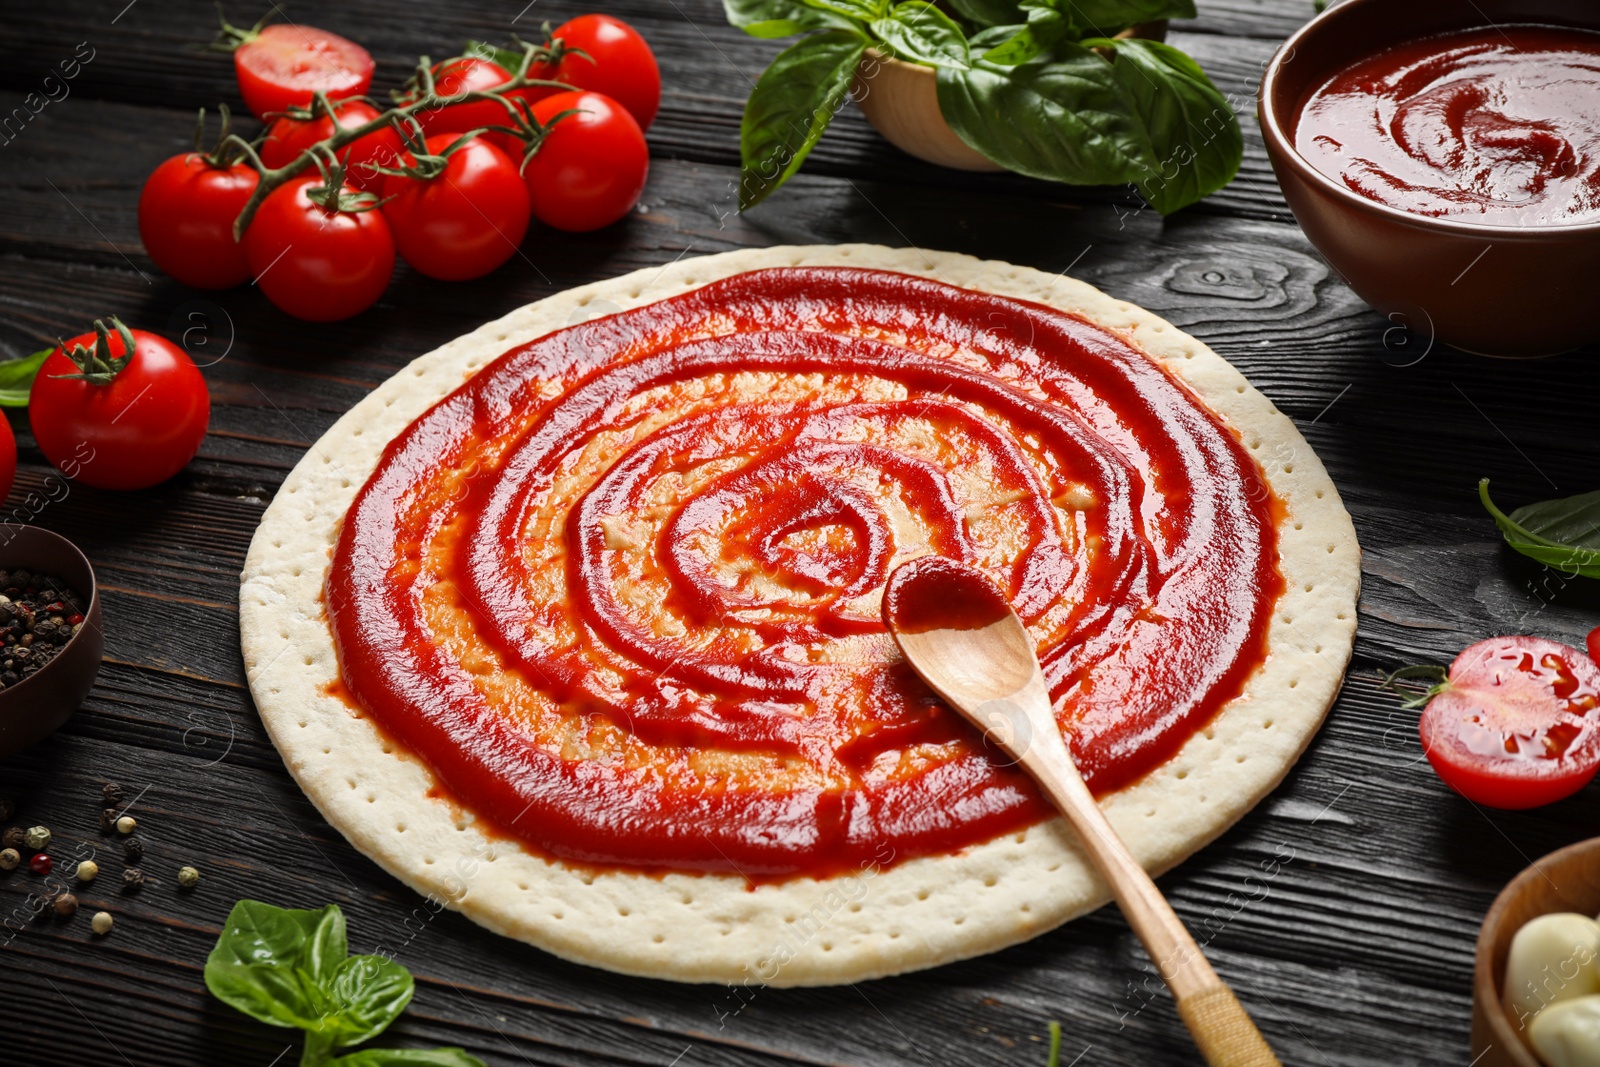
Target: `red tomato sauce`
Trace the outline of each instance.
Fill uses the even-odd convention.
[[[1296,148],[1313,167],[1366,198],[1414,214],[1505,226],[1570,224],[1600,220],[1600,34],[1573,29],[1527,25],[1510,25],[1425,38],[1378,54],[1338,73],[1312,95],[1300,115],[1295,136]]]
[[[950,852],[1041,821],[1050,811],[1022,773],[990,761],[979,738],[908,670],[883,627],[876,598],[893,563],[929,551],[974,565],[996,580],[1039,644],[1042,665],[1083,777],[1101,794],[1130,783],[1167,759],[1233,695],[1264,658],[1267,621],[1281,591],[1274,517],[1281,507],[1238,438],[1147,355],[1107,330],[1049,308],[889,272],[786,267],[743,274],[658,303],[558,331],[504,354],[396,437],[345,517],[325,593],[344,681],[355,702],[386,732],[419,755],[463,806],[543,853],[576,862],[648,869],[735,871],[753,879],[829,874],[867,860]],[[715,400],[734,381],[758,382],[735,404]],[[785,381],[833,400],[777,397]],[[602,457],[575,488],[572,472]]]
[[[960,630],[978,630],[1005,619],[1010,613],[1010,606],[992,582],[944,557],[925,556],[910,567],[899,570],[885,590],[882,615],[886,624],[896,626],[901,632],[914,634],[943,629]]]

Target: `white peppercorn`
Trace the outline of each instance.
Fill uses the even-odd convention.
[[[90,882],[94,880],[98,873],[98,866],[96,862],[92,860],[84,860],[79,863],[76,872],[76,877],[79,881],[86,882]]]
[[[25,834],[25,840],[28,847],[36,851],[44,851],[48,846],[52,837],[51,831],[47,827],[41,825],[30,827]]]
[[[116,828],[118,832],[125,835],[130,834],[137,828],[137,821],[131,816],[124,815],[116,820]]]
[[[19,853],[16,849],[10,848],[6,848],[0,851],[0,870],[11,870],[17,867],[21,858]]]
[[[109,912],[101,911],[92,916],[91,927],[95,935],[104,935],[110,932],[114,924],[113,916]]]

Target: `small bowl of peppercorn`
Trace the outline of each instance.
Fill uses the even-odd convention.
[[[79,708],[95,681],[105,651],[101,603],[92,566],[79,549],[64,537],[39,527],[0,523],[0,759],[14,755],[51,735]]]

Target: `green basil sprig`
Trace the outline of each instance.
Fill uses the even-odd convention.
[[[1499,527],[1506,542],[1519,553],[1558,569],[1567,575],[1600,578],[1600,490],[1570,497],[1539,502],[1516,509],[1508,515],[1496,507],[1489,494],[1489,479],[1481,479],[1479,487],[1480,499]]]
[[[349,956],[345,921],[340,907],[331,904],[318,910],[283,909],[258,901],[240,900],[232,910],[204,968],[206,987],[224,1003],[264,1023],[305,1031],[301,1067],[484,1067],[482,1061],[460,1049],[369,1049],[335,1057],[333,1051],[378,1037],[405,1009],[414,994],[413,978],[404,967],[382,955]]]
[[[32,385],[43,362],[54,352],[55,348],[48,348],[27,356],[0,362],[0,406],[11,407],[27,407]]]
[[[741,128],[741,209],[756,205],[797,171],[847,97],[866,49],[934,69],[940,110],[964,143],[1007,169],[1038,178],[1080,185],[1132,184],[1161,214],[1169,214],[1228,184],[1242,160],[1242,138],[1236,113],[1191,57],[1168,45],[1141,39],[1116,39],[1114,35],[1142,22],[1195,16],[1194,0],[949,0],[954,16],[922,0],[723,0],[729,22],[756,37],[806,36],[777,56],[750,94]]]

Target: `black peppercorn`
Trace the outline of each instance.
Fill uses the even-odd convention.
[[[130,863],[136,864],[142,860],[145,852],[145,847],[142,839],[136,836],[129,836],[123,843],[124,855],[126,860]]]
[[[0,838],[0,846],[20,851],[27,848],[26,837],[26,831],[20,827],[13,826],[6,828]]]
[[[118,810],[109,806],[101,810],[99,826],[101,834],[115,833],[118,816]]]
[[[145,878],[143,871],[136,867],[129,867],[123,871],[124,891],[136,891],[144,884]]]
[[[121,805],[124,799],[124,793],[121,786],[113,782],[107,782],[102,789],[102,796],[105,807],[116,807]]]

